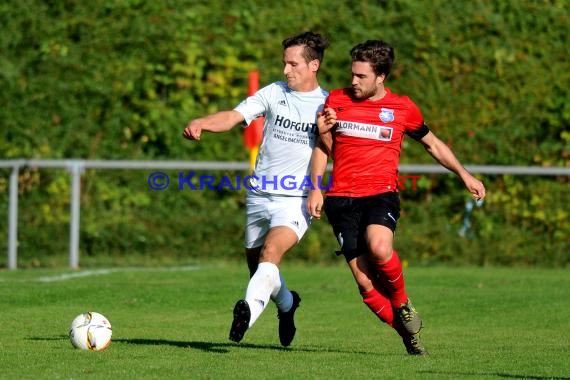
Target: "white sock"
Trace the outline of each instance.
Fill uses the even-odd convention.
[[[279,270],[277,266],[268,262],[259,263],[257,270],[251,278],[247,287],[245,300],[247,301],[250,308],[251,316],[249,326],[250,328],[259,317],[266,307],[269,301],[271,294],[279,292],[279,288],[281,287],[280,280]]]
[[[293,302],[293,298],[291,292],[286,286],[284,279],[280,273],[280,279],[281,285],[277,292],[275,292],[271,295],[271,299],[276,305],[279,311],[286,312],[290,310],[292,306]]]

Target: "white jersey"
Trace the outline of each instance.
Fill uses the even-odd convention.
[[[262,140],[253,173],[252,187],[257,192],[295,196],[305,196],[312,187],[316,188],[321,184],[311,184],[310,179],[310,160],[318,131],[316,123],[316,113],[322,110],[328,92],[319,87],[311,92],[299,92],[291,90],[284,81],[278,81],[263,88],[240,103],[235,109],[244,116],[246,127],[255,119],[261,116],[265,117]]]

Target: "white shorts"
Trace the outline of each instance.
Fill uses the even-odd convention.
[[[299,241],[307,231],[311,221],[311,217],[307,210],[306,206],[307,198],[303,197],[265,194],[258,194],[248,191],[246,199],[246,210],[247,216],[245,235],[245,248],[253,248],[262,246],[269,229],[280,226],[286,226],[293,230],[296,234]]]

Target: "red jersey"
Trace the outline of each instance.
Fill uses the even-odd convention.
[[[332,156],[333,160],[332,185],[326,195],[339,196],[362,197],[388,192],[397,191],[398,166],[405,132],[414,132],[424,126],[423,117],[418,107],[406,96],[398,96],[385,87],[386,95],[380,100],[357,100],[350,97],[351,89],[341,89],[331,91],[324,106],[333,108],[337,116],[337,123],[333,129],[334,139]]]

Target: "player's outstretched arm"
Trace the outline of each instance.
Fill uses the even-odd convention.
[[[485,188],[482,182],[471,175],[462,165],[449,147],[430,131],[420,141],[431,156],[439,163],[459,176],[463,181],[467,189],[475,199],[483,199],[485,196]]]
[[[195,119],[189,122],[183,132],[183,137],[190,140],[200,140],[202,130],[203,131],[214,132],[216,133],[229,131],[236,125],[244,121],[244,118],[242,114],[234,110],[229,110],[227,111],[222,111],[203,117]]]

